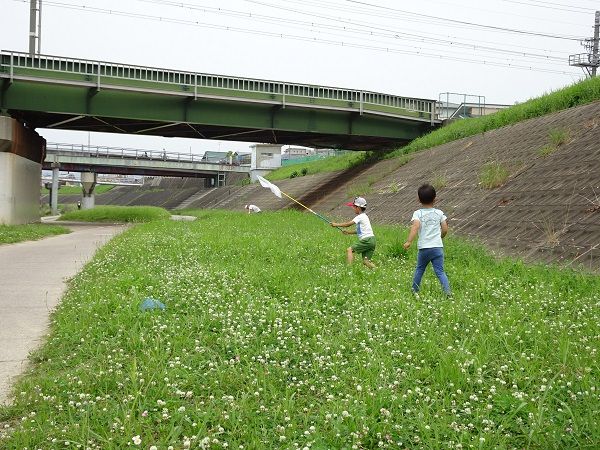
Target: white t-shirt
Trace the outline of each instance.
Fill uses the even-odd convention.
[[[252,212],[257,213],[261,212],[260,208],[255,205],[248,205],[248,210]]]
[[[374,235],[368,216],[364,212],[357,215],[351,220],[356,224],[356,228],[357,234],[359,239],[361,239],[369,237],[373,237]]]
[[[420,223],[419,236],[417,244],[418,249],[443,247],[441,235],[441,223],[448,219],[441,210],[433,208],[423,208],[414,212],[411,221],[418,220]]]

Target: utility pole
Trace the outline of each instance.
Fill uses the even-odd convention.
[[[594,37],[582,41],[581,43],[587,51],[587,53],[569,55],[569,65],[572,66],[580,67],[587,72],[588,76],[593,77],[597,76],[597,70],[600,65],[600,53],[599,51],[600,47],[599,43],[600,37],[600,11],[596,11],[595,15],[594,32]]]
[[[595,16],[594,35],[592,49],[592,61],[594,65],[592,69],[592,77],[595,77],[597,73],[597,69],[600,62],[599,50],[600,28],[600,11],[596,11]]]
[[[41,50],[41,16],[42,0],[30,0],[30,17],[29,40],[29,53],[32,58],[36,53],[39,54]],[[36,40],[37,42],[37,52],[36,49]]]

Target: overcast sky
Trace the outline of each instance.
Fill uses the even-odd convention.
[[[600,9],[598,0],[430,0],[418,2],[383,0],[350,1],[346,0],[191,0],[179,1],[157,0],[43,0],[41,49],[44,54],[201,72],[362,89],[398,95],[435,99],[445,91],[485,96],[486,103],[514,104],[578,81],[584,74],[579,68],[568,67],[568,55],[585,52],[577,39],[592,36],[595,9]],[[248,150],[248,143],[238,143],[92,133],[89,139],[94,144],[199,153],[208,150]],[[29,0],[0,0],[1,15],[0,42],[3,50],[28,51]],[[39,130],[49,142],[88,143],[88,133]]]

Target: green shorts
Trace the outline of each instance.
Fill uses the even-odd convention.
[[[361,239],[357,242],[351,246],[353,253],[361,253],[363,258],[371,259],[376,247],[376,241],[375,236],[365,238]]]

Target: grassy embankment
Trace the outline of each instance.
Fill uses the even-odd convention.
[[[66,195],[81,194],[83,189],[79,186],[63,186],[59,188],[58,195]],[[94,189],[94,194],[101,194],[109,191],[115,187],[114,185],[97,185]],[[41,194],[45,195],[49,194],[49,190],[42,186],[41,190]]]
[[[70,232],[67,228],[55,225],[39,224],[28,224],[24,225],[0,225],[0,244],[4,244],[41,239],[45,237],[56,235],[65,234]]]
[[[166,219],[170,218],[170,214],[165,208],[146,206],[96,206],[95,208],[87,210],[74,210],[61,215],[59,220],[91,222],[147,222],[155,220]]]
[[[478,448],[595,448],[600,442],[599,360],[600,309],[600,278],[542,267],[529,267],[510,261],[497,261],[481,249],[452,238],[446,241],[447,267],[455,298],[444,298],[430,269],[426,274],[420,300],[412,298],[409,287],[415,260],[415,248],[406,255],[397,250],[407,231],[377,226],[378,246],[374,260],[380,266],[372,272],[358,264],[348,268],[344,261],[345,249],[353,240],[308,215],[290,211],[255,215],[219,212],[201,213],[197,222],[160,221],[136,226],[106,245],[73,281],[54,318],[47,344],[34,355],[35,368],[17,384],[14,406],[0,410],[1,448],[215,448]],[[166,303],[164,312],[139,312],[138,305],[148,296]]]
[[[440,145],[449,142],[482,133],[533,118],[600,100],[600,78],[591,78],[542,96],[508,108],[491,115],[477,118],[459,120],[414,140],[408,145],[386,154],[380,154],[381,158],[393,158]],[[366,155],[374,156],[369,152],[357,152],[357,156],[345,155],[303,164],[309,174],[334,171],[346,169],[363,162]],[[299,171],[298,166],[288,166],[271,172],[267,178],[273,180],[289,178],[293,170]]]

